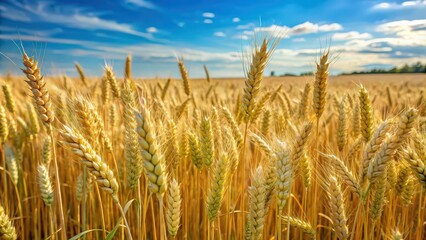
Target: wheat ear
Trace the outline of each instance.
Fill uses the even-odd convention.
[[[1,104],[0,107],[0,140],[1,144],[5,143],[7,139],[9,133],[9,129],[8,127],[6,113],[4,108]]]
[[[344,147],[346,146],[347,140],[347,122],[346,109],[346,105],[345,100],[343,100],[339,103],[338,114],[339,112],[338,117],[337,138],[337,143],[339,151],[343,151]]]
[[[219,210],[222,203],[223,198],[225,191],[225,185],[227,178],[229,174],[229,158],[224,154],[218,158],[214,171],[213,176],[209,190],[207,196],[207,213],[209,221],[214,221],[218,216]]]
[[[349,234],[348,232],[348,228],[346,224],[347,220],[345,210],[344,199],[342,191],[337,179],[333,176],[330,176],[329,178],[327,191],[330,199],[329,203],[331,214],[331,219],[333,220],[333,224],[335,232],[338,238],[342,240],[348,239]]]
[[[12,224],[5,212],[4,208],[0,205],[0,239],[7,240],[16,240],[17,238],[17,236],[15,228]]]
[[[265,208],[265,200],[266,196],[265,181],[263,170],[261,166],[258,166],[254,172],[251,179],[252,183],[248,190],[249,194],[249,217],[248,215],[249,220],[251,239],[261,239],[264,226]]]
[[[131,71],[132,59],[131,55],[128,55],[126,58],[125,65],[125,69],[124,73],[125,75],[125,79],[131,79]]]
[[[200,145],[205,167],[209,169],[213,162],[215,150],[214,141],[214,137],[211,123],[211,119],[207,117],[203,117],[201,121],[200,128],[201,137],[200,138]]]
[[[39,133],[40,129],[39,121],[36,114],[34,107],[34,105],[30,103],[28,103],[26,104],[29,117],[29,125],[32,135],[36,135]]]
[[[326,51],[320,58],[320,62],[316,64],[317,68],[315,75],[314,87],[313,94],[313,108],[316,115],[317,119],[319,119],[323,112],[325,107],[327,91],[326,91],[329,73],[328,72],[328,68],[330,63],[328,60],[329,55],[329,51]]]
[[[398,125],[396,133],[387,141],[386,141],[381,145],[380,149],[377,153],[374,158],[370,163],[368,167],[367,176],[371,184],[372,184],[384,173],[387,162],[390,161],[395,153],[409,137],[411,130],[418,115],[418,111],[412,108],[410,108],[403,114]]]
[[[299,119],[304,119],[307,117],[309,106],[308,102],[312,88],[310,84],[311,83],[306,83],[304,89],[299,105]]]
[[[62,131],[60,133],[63,139],[61,142],[64,145],[69,147],[76,155],[80,157],[82,162],[92,174],[96,177],[96,181],[97,181],[101,188],[110,194],[115,202],[118,202],[118,192],[119,186],[117,180],[114,176],[113,172],[106,163],[102,161],[101,157],[96,153],[90,145],[81,135],[77,133],[68,126],[64,126]]]
[[[41,164],[37,166],[38,180],[41,196],[43,201],[47,206],[51,206],[53,202],[54,194],[48,171],[45,165]]]
[[[135,118],[134,111],[134,107],[136,106],[134,93],[130,85],[132,83],[130,79],[124,82],[124,87],[122,93],[121,98],[124,108],[124,119],[125,131],[124,140],[126,159],[126,172],[127,182],[130,188],[135,188],[142,174],[143,166],[142,162],[142,158],[139,147],[138,136],[136,130],[137,123]]]
[[[371,161],[374,157],[376,153],[385,139],[386,135],[390,129],[391,125],[389,121],[385,121],[380,124],[380,125],[375,131],[371,139],[366,146],[364,150],[363,156],[361,162],[361,171],[360,169],[361,182],[364,182],[366,175],[367,175],[368,167]]]
[[[157,194],[158,199],[161,199],[167,187],[167,177],[164,159],[162,152],[161,152],[157,141],[156,134],[152,126],[152,120],[149,112],[145,105],[140,112],[134,111],[137,123],[137,127],[136,130],[138,134],[139,140],[139,145],[141,148],[141,154],[144,161],[143,164],[145,171],[145,173],[149,181],[149,188],[151,192]]]
[[[46,83],[43,77],[40,72],[40,68],[38,67],[38,63],[33,57],[29,58],[27,54],[24,51],[23,56],[23,63],[26,68],[21,70],[26,74],[27,80],[25,80],[30,87],[33,95],[34,102],[36,103],[38,112],[41,119],[43,123],[47,126],[51,124],[54,120],[54,113],[52,107],[51,99],[48,91],[46,87]]]
[[[203,65],[203,68],[205,72],[207,82],[210,82],[211,80],[210,75],[208,69],[206,65]]]
[[[112,66],[108,65],[107,64],[104,68],[106,78],[110,86],[113,93],[114,97],[119,98],[120,98],[121,94],[115,75],[113,71]]]
[[[167,222],[167,226],[168,232],[170,236],[175,237],[177,234],[179,228],[181,213],[181,205],[182,201],[180,188],[178,183],[174,178],[170,183],[167,199],[168,204],[166,220]]]
[[[15,113],[16,106],[15,105],[15,101],[12,95],[10,88],[8,84],[3,84],[2,87],[3,93],[5,98],[6,106],[9,112],[13,114]]]
[[[372,134],[373,118],[372,105],[367,90],[361,85],[359,92],[359,99],[361,118],[361,133],[363,137],[365,142],[368,142],[370,139]]]
[[[356,102],[355,105],[352,116],[352,134],[354,138],[358,138],[361,132],[361,122],[360,107],[359,102]]]
[[[5,157],[7,169],[9,172],[11,176],[11,179],[14,185],[17,185],[19,180],[19,176],[18,165],[16,158],[13,153],[12,149],[7,147],[6,146],[4,150],[5,152]]]
[[[309,139],[310,133],[311,135],[313,124],[310,122],[306,122],[302,127],[298,135],[297,136],[295,141],[292,147],[291,154],[291,164],[293,164],[293,169],[296,170],[298,166],[300,159],[304,156],[305,152],[306,145]]]
[[[316,230],[315,232],[315,230],[310,223],[299,218],[288,216],[282,216],[283,221],[286,222],[290,223],[291,226],[296,227],[302,230],[302,232],[306,233],[310,235],[311,239],[315,239]]]
[[[187,96],[190,96],[191,94],[191,89],[189,84],[189,80],[188,73],[185,67],[185,65],[183,59],[179,59],[178,62],[178,66],[180,71],[181,77],[183,81],[184,91]]]
[[[276,185],[276,192],[279,212],[281,213],[285,205],[287,200],[291,193],[291,184],[293,180],[292,164],[289,151],[285,145],[282,143],[276,155],[277,158],[276,163],[276,174],[277,178]]]
[[[264,39],[261,46],[255,45],[253,51],[251,55],[251,59],[246,76],[245,85],[242,103],[243,119],[246,123],[250,121],[256,104],[256,99],[258,94],[260,90],[260,86],[263,78],[263,73],[267,63],[273,51],[268,50],[268,45],[269,41],[266,39]]]
[[[80,78],[80,79],[84,85],[85,86],[87,87],[88,86],[87,82],[87,78],[86,77],[83,69],[79,63],[75,63],[75,66],[79,74]]]
[[[349,187],[352,192],[358,195],[358,197],[362,197],[362,193],[363,193],[362,189],[354,175],[352,173],[341,159],[334,155],[328,154],[323,154],[323,156],[329,159],[330,159],[331,163],[334,167],[335,171],[343,180]]]
[[[425,190],[426,190],[426,165],[413,151],[409,150],[404,150],[403,153],[404,158],[409,164],[412,170],[412,171],[419,181]]]
[[[375,185],[375,189],[372,201],[370,205],[370,217],[373,221],[377,221],[381,215],[385,204],[386,183],[386,174],[382,174]]]

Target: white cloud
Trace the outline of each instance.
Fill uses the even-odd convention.
[[[331,23],[333,24],[329,24],[319,25],[318,28],[319,31],[324,32],[337,31],[343,29],[343,28],[340,24],[336,23]]]
[[[316,24],[309,22],[305,22],[292,27],[284,26],[272,25],[268,27],[265,27],[255,28],[256,33],[257,32],[265,32],[270,34],[276,37],[290,37],[299,35],[303,35],[312,33],[321,32],[325,32],[336,31],[342,29],[341,25],[337,23],[318,25],[320,24]]]
[[[332,35],[332,39],[337,40],[345,40],[362,39],[368,39],[372,38],[372,35],[368,33],[360,33],[356,31],[349,31],[351,32],[337,33],[336,33]]]
[[[153,10],[158,9],[157,6],[149,1],[143,0],[126,0],[126,3],[131,5],[143,8],[151,9]]]
[[[204,12],[202,15],[203,17],[208,18],[214,18],[215,16],[215,14],[210,12]]]
[[[387,42],[392,45],[403,46],[426,46],[426,19],[421,19],[419,20],[403,20],[390,22],[378,25],[375,31],[381,32],[387,35],[393,35],[397,37],[386,38]]]
[[[426,0],[417,0],[413,1],[405,1],[399,4],[400,3],[390,2],[383,2],[376,4],[371,8],[374,10],[393,10],[409,8],[422,7],[426,7]]]
[[[246,35],[242,33],[241,34],[237,34],[232,37],[233,39],[246,40],[250,39],[250,36]]]
[[[382,3],[377,4],[372,7],[372,9],[379,9],[377,10],[385,9],[389,9],[394,6],[396,6],[396,4],[391,4],[386,2],[382,2]]]
[[[398,36],[399,38],[411,41],[415,41],[418,40],[426,42],[426,19],[421,19],[419,20],[403,20],[390,22],[378,25],[376,28],[376,31],[381,32],[385,34]]]
[[[158,29],[154,27],[150,27],[145,30],[149,33],[154,33],[158,32]]]
[[[204,22],[206,24],[211,24],[214,22],[210,19],[204,19],[203,23]]]
[[[216,32],[215,31],[214,36],[219,37],[226,37],[226,34],[223,32]]]
[[[235,17],[231,20],[235,23],[236,23],[240,22],[240,18],[236,17]]]

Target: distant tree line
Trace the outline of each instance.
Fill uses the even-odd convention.
[[[287,73],[286,73],[279,75],[280,77],[289,76],[311,76],[315,74],[312,72],[303,72],[299,74]],[[275,74],[273,70],[271,73],[271,76],[275,76]]]
[[[370,70],[360,71],[356,71],[349,73],[342,73],[341,75],[362,74],[375,74],[396,73],[426,73],[426,64],[422,64],[423,63],[419,62],[410,65],[406,64],[401,67],[394,67],[390,69],[383,69],[375,68]],[[315,74],[311,71],[309,72],[303,72],[299,74],[287,73],[286,73],[279,75],[280,77],[287,76],[311,76]],[[275,76],[275,71],[271,71],[271,76]]]
[[[355,74],[373,74],[392,73],[426,73],[426,64],[422,64],[421,62],[418,62],[411,65],[406,64],[401,67],[394,67],[390,69],[380,69],[376,68],[366,71],[355,71],[351,73],[345,73],[342,75]]]

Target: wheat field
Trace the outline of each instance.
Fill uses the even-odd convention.
[[[86,78],[83,66],[75,65],[80,77],[45,76],[36,59],[23,52],[21,76],[6,76],[1,79],[3,94],[0,107],[1,164],[0,169],[0,239],[278,239],[426,239],[426,76],[422,74],[329,76],[333,63],[327,50],[317,58],[315,75],[300,77],[263,77],[265,68],[273,52],[273,43],[266,41],[254,46],[246,63],[245,79],[215,79],[205,66],[206,79],[191,79],[183,59],[177,59],[176,68],[182,78],[147,80],[132,77],[130,55],[126,60],[126,69],[114,69],[106,64],[103,76]]]

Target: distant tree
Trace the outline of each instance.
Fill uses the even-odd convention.
[[[304,72],[300,73],[300,76],[310,76],[314,75],[314,73],[310,71],[311,72]]]
[[[271,71],[270,76],[273,77],[275,76],[275,71]]]

